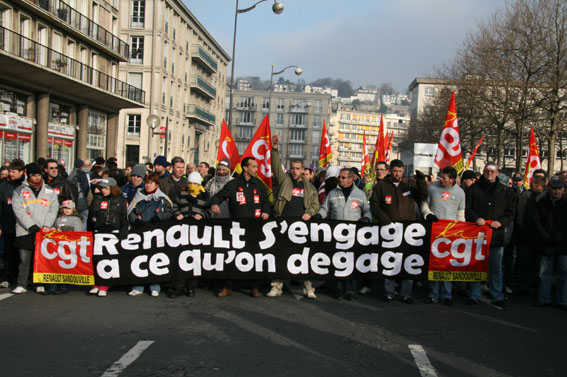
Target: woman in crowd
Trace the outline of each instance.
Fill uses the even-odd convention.
[[[173,215],[171,200],[159,188],[159,177],[155,172],[146,176],[144,180],[144,189],[137,192],[128,208],[128,220],[132,227],[138,227],[147,223],[170,219]],[[161,289],[159,283],[154,283],[150,285],[151,297],[158,297]],[[132,296],[142,295],[144,288],[143,286],[133,286],[128,295]]]
[[[95,195],[90,207],[88,229],[96,233],[113,233],[118,234],[119,238],[123,239],[127,237],[128,231],[127,211],[126,200],[123,195],[114,178],[104,178],[97,182],[99,193]],[[102,297],[107,296],[108,286],[94,286],[88,293]]]

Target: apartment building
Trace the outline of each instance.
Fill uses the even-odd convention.
[[[233,128],[232,133],[237,143],[238,149],[241,154],[245,151],[256,130],[266,115],[270,114],[272,134],[281,134],[280,154],[284,165],[288,168],[291,161],[295,159],[302,160],[305,166],[318,165],[321,134],[324,120],[329,125],[331,96],[327,94],[276,91],[272,92],[267,91],[247,90],[247,91],[234,91]]]
[[[339,166],[354,167],[360,168],[362,166],[363,146],[363,137],[366,133],[366,140],[368,148],[368,152],[371,160],[379,133],[380,122],[381,114],[374,112],[362,112],[344,108],[340,105],[331,122],[332,127],[331,138],[332,151],[334,156],[333,163]],[[394,133],[391,159],[396,159],[401,157],[401,152],[399,146],[401,142],[407,139],[409,124],[409,117],[396,114],[383,114],[384,128],[384,132]]]
[[[114,155],[118,125],[118,114],[120,109],[142,107],[146,92],[119,79],[119,63],[128,61],[130,44],[119,37],[118,1],[54,0],[0,0],[0,7],[0,117],[0,157],[3,161],[19,158],[29,162],[41,157],[54,158],[71,167],[76,157],[83,159]]]
[[[119,0],[121,36],[132,45],[127,61],[119,66],[120,76],[131,85],[148,91],[143,108],[126,109],[120,112],[119,120],[118,143],[116,154],[125,161],[131,163],[154,160],[156,155],[166,155],[169,159],[175,156],[181,156],[188,162],[206,161],[211,163],[215,160],[222,119],[224,114],[226,95],[226,70],[230,57],[183,3],[179,0]],[[147,120],[150,115],[156,115],[159,119],[159,125],[149,126]]]

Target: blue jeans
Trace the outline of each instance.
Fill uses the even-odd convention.
[[[150,284],[150,292],[152,291],[156,291],[159,293],[161,290],[160,284],[154,283],[155,284]],[[144,290],[144,286],[133,286],[132,289],[133,290],[141,292],[145,291]]]
[[[452,281],[429,281],[429,297],[436,300],[440,298],[443,299],[452,299]]]
[[[339,292],[348,294],[352,295],[356,295],[359,289],[360,285],[360,280],[349,279],[347,280],[340,280],[336,281],[336,288]]]
[[[401,280],[401,284],[400,295],[402,298],[407,297],[412,297],[413,280]],[[384,294],[388,296],[392,296],[392,297],[396,295],[395,286],[396,288],[396,282],[394,279],[390,279],[386,278],[384,281]]]
[[[490,293],[492,302],[495,302],[504,300],[504,295],[502,290],[503,286],[503,279],[502,262],[504,250],[504,247],[490,247],[489,252],[489,267]],[[470,298],[476,301],[480,301],[481,289],[481,282],[475,282],[469,284],[470,294]]]
[[[554,260],[555,256],[557,259],[557,280],[556,303],[560,305],[567,305],[567,255],[562,255],[552,256],[545,255],[540,258],[539,271],[538,301],[542,303],[551,303],[551,283]]]

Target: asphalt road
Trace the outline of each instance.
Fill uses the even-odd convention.
[[[278,298],[250,298],[244,291],[225,298],[217,298],[209,291],[197,290],[197,297],[169,299],[162,293],[157,299],[149,296],[128,297],[125,290],[111,290],[106,298],[87,296],[81,287],[61,296],[41,296],[34,293],[10,295],[8,289],[0,289],[0,376],[171,376],[469,376],[565,376],[567,312],[554,308],[533,308],[529,298],[512,297],[506,309],[501,310],[484,303],[473,307],[466,306],[463,299],[456,298],[454,307],[423,304],[424,292],[417,292],[415,304],[409,305],[396,301],[384,304],[378,294],[360,297],[353,301],[338,301],[323,293],[315,300],[296,300],[289,292]],[[423,348],[425,354],[414,356],[409,347]],[[433,369],[428,369],[424,363],[430,362]],[[425,368],[420,372],[418,364]]]

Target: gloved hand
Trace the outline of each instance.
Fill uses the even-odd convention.
[[[29,228],[28,227],[28,232],[31,234],[35,235],[37,232],[41,231],[41,228],[39,226],[35,225],[34,225]]]
[[[425,218],[426,221],[431,222],[438,222],[439,220],[434,214],[430,213],[431,214],[428,214]]]
[[[314,215],[310,218],[313,220],[321,220],[322,218],[321,214],[318,213]]]
[[[359,220],[363,223],[369,223],[370,221],[371,220],[367,217],[363,217]]]
[[[415,173],[415,179],[420,181],[424,181],[425,180],[425,176],[420,170],[416,170]]]

